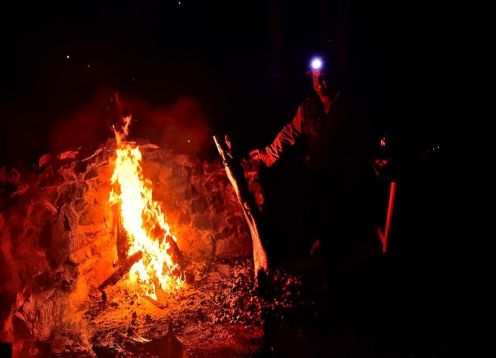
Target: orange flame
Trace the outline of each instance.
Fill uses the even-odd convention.
[[[129,256],[139,251],[143,252],[143,258],[133,265],[130,271],[130,280],[144,288],[146,295],[157,300],[156,291],[158,287],[164,291],[169,291],[180,288],[184,282],[183,278],[176,274],[178,267],[170,255],[171,246],[166,237],[171,236],[173,240],[178,241],[170,232],[170,228],[160,206],[152,197],[152,184],[150,180],[144,178],[142,169],[140,164],[142,156],[138,146],[123,142],[128,133],[131,116],[124,117],[124,125],[122,129],[114,129],[117,143],[116,156],[114,170],[111,180],[112,184],[117,182],[120,189],[118,193],[112,189],[109,200],[113,204],[120,204],[121,214],[123,226],[127,232],[130,245],[128,253]]]

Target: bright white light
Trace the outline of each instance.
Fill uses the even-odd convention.
[[[315,58],[311,61],[311,65],[312,69],[317,70],[322,68],[322,60],[319,58]]]
[[[66,55],[66,59],[70,59],[70,55]]]

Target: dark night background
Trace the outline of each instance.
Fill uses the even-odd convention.
[[[292,117],[300,101],[311,89],[305,74],[309,58],[317,49],[330,48],[334,53],[340,81],[369,115],[378,133],[393,126],[407,128],[412,137],[438,137],[444,130],[444,120],[440,110],[444,105],[438,94],[451,86],[446,51],[449,42],[457,39],[449,27],[451,7],[416,2],[398,5],[375,2],[338,0],[229,2],[225,1],[75,1],[68,3],[11,3],[2,5],[0,31],[2,48],[0,93],[1,123],[1,151],[0,164],[9,166],[33,163],[44,153],[102,141],[111,135],[103,113],[113,92],[145,102],[154,107],[168,106],[185,97],[193,100],[201,113],[202,127],[217,133],[228,132],[235,136],[244,150],[267,143],[278,129]],[[166,125],[157,120],[151,125],[134,125],[133,134],[154,139],[153,133]],[[77,123],[71,131],[63,133],[72,123]],[[440,17],[446,18],[442,26],[437,22]],[[140,113],[133,113],[139,122]],[[92,135],[81,134],[89,129]],[[214,147],[208,144],[203,152]]]
[[[279,128],[293,117],[299,103],[311,90],[310,81],[305,75],[309,57],[319,49],[330,48],[334,52],[340,81],[371,120],[378,135],[386,131],[406,133],[404,141],[419,149],[435,142],[447,146],[446,95],[447,89],[453,90],[454,79],[450,70],[448,44],[456,35],[451,33],[450,6],[406,2],[402,6],[373,1],[319,0],[293,1],[272,0],[268,1],[126,1],[76,1],[53,4],[46,2],[1,4],[0,38],[2,49],[0,64],[0,167],[31,168],[42,154],[102,143],[111,135],[109,120],[112,116],[112,96],[116,92],[129,103],[135,119],[131,131],[133,137],[144,137],[161,144],[172,135],[180,149],[188,151],[187,140],[200,127],[203,142],[192,151],[201,157],[217,158],[210,136],[215,133],[232,133],[243,152],[268,143]],[[390,319],[393,327],[401,320],[414,320],[412,326],[400,328],[419,340],[421,347],[439,348],[452,333],[444,302],[451,300],[452,261],[444,261],[448,239],[438,219],[447,206],[448,193],[437,190],[444,185],[445,173],[436,176],[418,174],[408,179],[404,187],[413,186],[407,195],[403,219],[415,223],[414,230],[404,223],[402,239],[408,258],[394,277],[387,274],[391,282],[410,280],[398,288],[387,301],[394,302]],[[169,126],[177,126],[182,130],[168,135],[160,135]],[[417,261],[424,263],[421,267],[408,266]],[[429,315],[435,313],[435,319],[427,324]],[[171,122],[170,118],[180,118],[183,123]],[[372,318],[386,319],[377,312]],[[402,304],[409,306],[406,314]]]

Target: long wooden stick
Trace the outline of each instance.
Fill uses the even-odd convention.
[[[215,135],[213,138],[223,162],[227,176],[233,187],[247,222],[252,240],[252,244],[255,280],[258,284],[257,280],[261,271],[265,272],[265,274],[269,274],[268,258],[262,241],[257,218],[257,209],[250,195],[243,171],[239,163],[235,161],[229,148],[225,143],[220,141]]]

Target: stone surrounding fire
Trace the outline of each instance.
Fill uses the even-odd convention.
[[[92,341],[84,316],[94,300],[104,301],[95,288],[114,272],[118,258],[116,243],[117,229],[113,211],[108,202],[112,169],[109,165],[109,159],[115,152],[115,143],[109,140],[106,144],[91,149],[87,148],[62,153],[56,157],[44,156],[40,158],[39,165],[33,173],[25,174],[22,179],[17,171],[11,176],[15,181],[10,187],[5,179],[1,187],[0,238],[1,242],[0,261],[2,268],[0,291],[2,302],[0,316],[1,327],[0,338],[6,341],[23,342],[17,349],[28,355],[44,349],[42,342],[55,342],[60,332],[85,332],[89,335],[80,334],[70,349],[83,352],[91,351]],[[251,254],[250,237],[236,197],[229,184],[220,161],[210,163],[175,154],[170,150],[163,150],[150,143],[139,143],[144,159],[143,167],[145,176],[153,181],[155,200],[161,202],[174,235],[178,238],[178,245],[188,261],[190,280],[197,281],[217,262],[225,260],[249,259]]]

